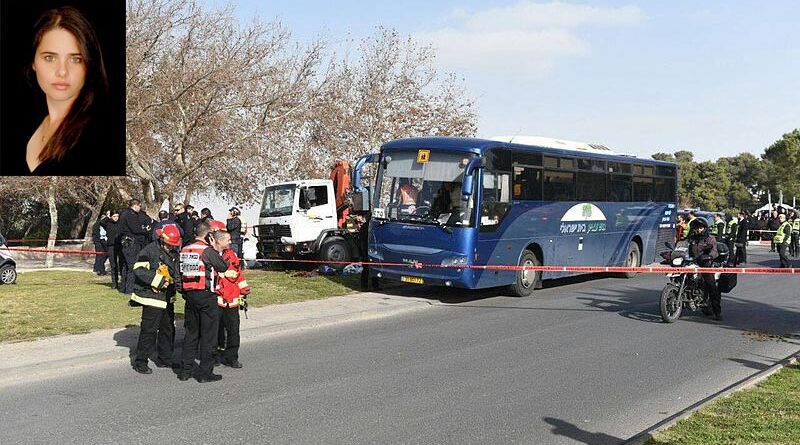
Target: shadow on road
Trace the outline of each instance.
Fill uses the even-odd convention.
[[[139,332],[139,326],[128,324],[124,329],[114,333],[113,338],[117,343],[117,347],[123,347],[128,349],[128,355],[132,362],[135,355]]]
[[[741,364],[749,368],[761,371],[766,369],[770,367],[771,365],[761,363],[745,359],[733,358],[729,358],[730,361]]]
[[[552,434],[566,437],[585,444],[598,445],[615,445],[623,443],[623,439],[603,433],[586,431],[571,423],[560,419],[548,417],[542,417],[545,422],[552,426]]]

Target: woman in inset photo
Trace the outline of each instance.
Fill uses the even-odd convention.
[[[87,19],[74,7],[66,6],[46,11],[35,24],[27,75],[30,85],[44,93],[39,97],[46,102],[46,113],[35,118],[30,128],[14,128],[18,135],[16,141],[19,146],[4,146],[2,171],[6,175],[91,175],[102,169],[102,160],[93,155],[104,142],[101,138],[103,110],[108,93],[108,81],[101,50],[95,31]]]

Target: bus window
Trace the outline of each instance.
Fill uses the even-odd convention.
[[[674,168],[670,167],[662,166],[657,166],[656,169],[656,175],[659,176],[664,176],[672,178],[676,177],[675,176],[675,172]]]
[[[632,199],[632,177],[627,175],[610,174],[609,177],[609,201],[618,202],[630,202]]]
[[[618,174],[632,174],[632,168],[631,164],[622,163],[616,162],[608,162],[608,172]]]
[[[543,200],[548,201],[575,201],[575,174],[570,172],[565,172],[544,170],[543,193]]]
[[[637,177],[633,177],[633,200],[638,202],[639,201],[653,201],[654,196],[653,178]]]
[[[517,200],[527,200],[542,201],[542,169],[523,166],[514,166],[513,198]]]
[[[654,199],[657,201],[668,202],[672,202],[676,200],[675,182],[673,179],[661,178],[655,178],[655,186]]]
[[[577,162],[579,170],[586,170],[599,173],[606,173],[605,161],[586,159],[578,159]]]
[[[483,232],[490,231],[494,231],[501,222],[510,208],[511,198],[511,178],[509,173],[484,170],[483,175],[483,188],[480,218],[480,230]]]
[[[577,172],[577,199],[580,201],[605,201],[608,199],[606,193],[606,175],[602,173]]]
[[[513,153],[513,162],[517,164],[532,166],[542,166],[542,157],[541,153]]]

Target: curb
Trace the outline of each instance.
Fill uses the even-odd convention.
[[[750,388],[760,383],[778,371],[789,365],[797,363],[800,358],[800,351],[797,351],[770,367],[740,381],[732,384],[718,392],[703,399],[656,424],[643,431],[623,442],[622,445],[642,445],[655,434],[670,428],[680,421],[689,417],[695,412],[702,409],[716,401],[741,390]]]

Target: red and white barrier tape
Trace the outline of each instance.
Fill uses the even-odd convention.
[[[60,253],[65,254],[88,255],[104,255],[108,252],[86,251],[64,250],[48,249],[7,247],[2,247],[4,248],[0,248],[1,251],[15,251],[24,252],[47,253]]]

